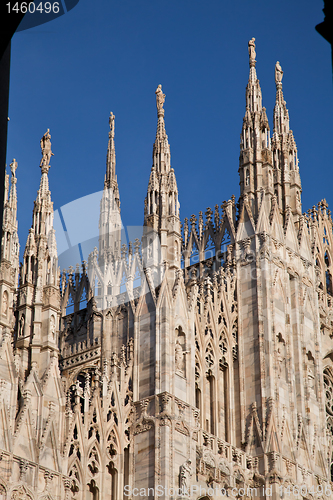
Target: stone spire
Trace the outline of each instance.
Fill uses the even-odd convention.
[[[17,207],[17,196],[16,185],[17,181],[16,176],[17,163],[14,158],[10,166],[12,175],[11,178],[11,185],[9,194],[8,196],[9,180],[9,176],[6,174],[5,189],[4,211],[3,216],[3,230],[1,250],[1,260],[4,259],[9,261],[18,268],[19,249],[18,236]]]
[[[301,200],[301,183],[298,166],[297,149],[292,130],[290,130],[289,121],[289,115],[283,95],[282,85],[283,71],[278,60],[275,67],[276,99],[273,116],[273,120],[274,126],[272,140],[272,147],[274,163],[274,187],[280,209],[283,214],[289,205],[296,221],[302,213]]]
[[[11,173],[11,184],[9,192],[9,174],[5,175],[5,190],[1,247],[0,278],[0,339],[5,331],[10,332],[13,326],[12,321],[18,283],[19,263],[19,244],[18,233],[17,210],[16,175],[17,163],[15,158],[10,165]]]
[[[169,172],[170,168],[170,147],[168,141],[168,137],[166,133],[165,127],[164,116],[164,109],[165,95],[162,91],[162,85],[158,85],[158,86],[155,92],[156,96],[156,102],[158,119],[155,142],[153,148],[153,166],[157,172],[164,173]]]
[[[42,155],[42,159],[40,163],[41,172],[42,172],[40,184],[40,187],[37,193],[37,197],[34,203],[33,218],[33,222],[32,226],[37,241],[39,242],[41,239],[48,238],[49,232],[53,227],[53,204],[51,200],[51,194],[49,188],[48,172],[50,167],[50,161],[53,154],[51,150],[51,136],[48,128],[47,131],[43,136],[40,142]]]
[[[121,237],[120,199],[117,178],[115,169],[116,167],[116,157],[114,140],[115,130],[115,116],[111,111],[109,119],[109,136],[106,163],[106,171],[103,194],[100,204],[99,235],[99,265],[103,270],[110,258],[116,259],[120,257]]]
[[[249,60],[249,78],[246,90],[246,107],[241,136],[240,153],[240,164],[239,168],[240,180],[240,187],[241,195],[247,194],[253,211],[256,213],[258,209],[258,196],[263,188],[266,195],[267,203],[273,192],[272,171],[270,145],[269,127],[266,110],[262,105],[262,95],[260,86],[256,71],[256,62],[255,37],[248,42]]]
[[[51,136],[48,129],[40,141],[42,156],[40,164],[41,172],[40,186],[34,204],[32,225],[26,243],[20,277],[20,285],[18,293],[18,333],[16,346],[20,355],[23,369],[27,373],[34,362],[37,362],[41,377],[53,354],[58,352],[57,341],[57,328],[59,315],[58,282],[58,262],[57,249],[53,224],[54,211],[49,188],[48,172],[50,167],[50,161],[53,154],[51,148]]]
[[[109,123],[109,127],[110,127],[108,144],[106,164],[106,170],[105,183],[109,189],[113,182],[117,182],[117,178],[115,173],[116,161],[116,157],[114,140],[115,130],[115,115],[110,111]]]
[[[170,148],[165,128],[164,113],[164,109],[165,95],[162,90],[162,85],[158,85],[156,90],[157,122],[156,138],[153,147],[153,165],[152,165],[147,194],[145,201],[145,210],[144,225],[148,228],[147,232],[158,234],[161,246],[161,257],[162,261],[167,260],[171,266],[180,267],[180,253],[181,245],[178,192],[176,179],[174,170],[171,166],[171,159]],[[156,260],[157,250],[155,247],[147,252],[152,258]],[[150,237],[145,246],[150,249],[150,247],[156,239]]]

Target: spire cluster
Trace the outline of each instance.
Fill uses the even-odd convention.
[[[250,69],[248,83],[246,89],[246,107],[242,130],[241,139],[240,165],[239,169],[240,177],[241,195],[247,194],[253,206],[254,212],[258,212],[258,208],[261,202],[261,191],[264,191],[268,210],[270,210],[271,197],[276,196],[278,205],[283,215],[289,206],[294,216],[298,217],[301,213],[301,205],[300,201],[301,185],[298,170],[297,149],[293,135],[289,128],[289,115],[283,95],[282,88],[283,71],[278,60],[275,66],[276,100],[273,116],[273,136],[270,140],[270,129],[265,107],[262,106],[262,93],[256,71],[256,54],[255,39],[253,38],[248,42],[249,62]],[[290,175],[290,170],[295,174]]]

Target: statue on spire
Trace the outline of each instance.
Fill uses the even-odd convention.
[[[110,130],[110,135],[109,133],[110,138],[114,138],[115,126],[115,114],[114,116],[113,112],[110,112],[109,122]]]
[[[40,165],[42,169],[42,173],[47,173],[50,166],[49,164],[50,162],[51,156],[55,155],[51,152],[51,136],[48,128],[47,131],[43,136],[40,142],[42,153],[42,159]]]
[[[162,91],[162,86],[163,85],[159,84],[155,92],[156,96],[156,103],[158,112],[161,112],[159,111],[163,110],[163,106],[165,101],[165,95]]]
[[[13,177],[15,177],[15,174],[18,164],[15,158],[14,158],[11,164],[10,165],[10,169]]]
[[[248,43],[248,47],[250,63],[253,62],[255,62],[256,55],[255,48],[255,38],[253,37]]]
[[[279,61],[277,61],[275,67],[275,82],[276,84],[280,84],[282,81],[283,75],[283,71],[280,65]]]

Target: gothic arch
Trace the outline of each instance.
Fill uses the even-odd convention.
[[[2,481],[0,484],[0,500],[6,500],[7,496],[7,489],[4,483]]]
[[[89,474],[93,477],[97,476],[101,471],[101,454],[99,446],[99,444],[96,439],[92,444],[87,454],[88,459],[87,460],[87,467],[89,471]]]
[[[80,462],[76,457],[75,459],[69,468],[69,472],[68,475],[71,480],[71,486],[70,488],[73,494],[80,492],[82,488],[82,476],[83,478],[82,468]]]
[[[116,457],[118,457],[120,448],[119,442],[120,443],[118,434],[117,430],[115,426],[112,426],[112,427],[109,432],[108,430],[106,442],[107,452],[108,455],[111,460],[115,460]]]

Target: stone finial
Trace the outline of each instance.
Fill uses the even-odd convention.
[[[282,84],[283,72],[283,71],[280,65],[279,61],[277,61],[275,67],[275,81],[276,85],[280,84],[280,85]]]
[[[249,58],[250,66],[252,66],[251,62],[252,63],[255,63],[256,56],[255,47],[255,38],[253,37],[248,43]]]
[[[158,114],[163,113],[164,113],[163,104],[164,106],[165,99],[165,95],[162,91],[162,86],[163,85],[159,84],[155,92],[156,96],[156,103]]]

